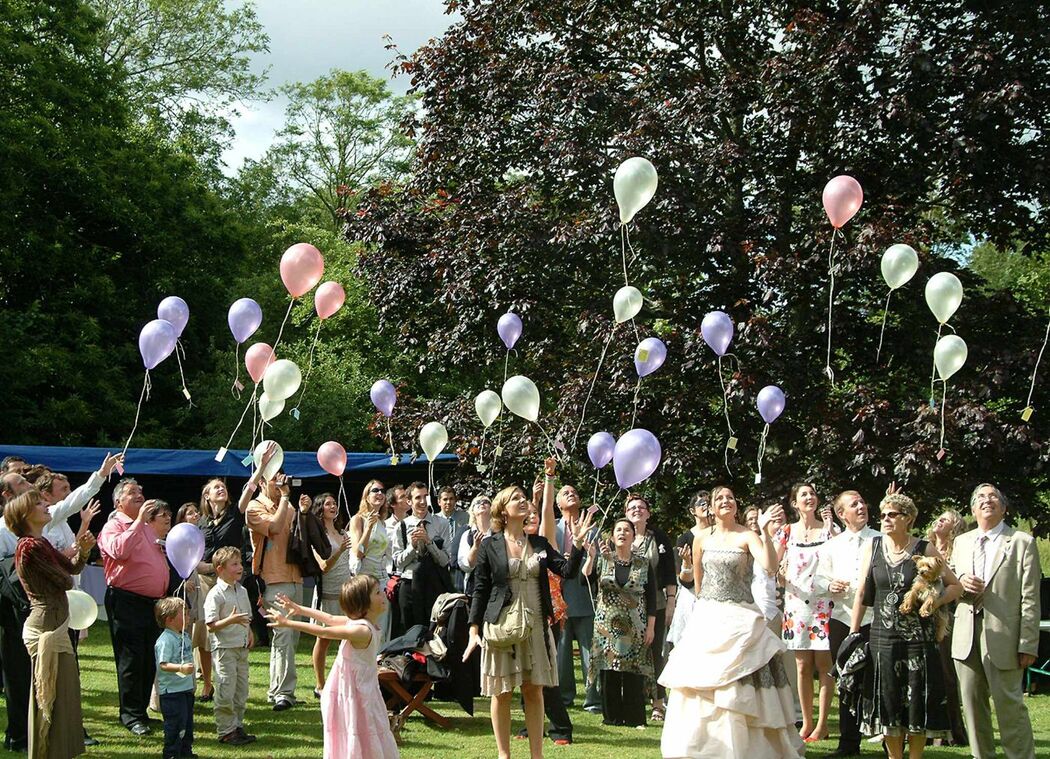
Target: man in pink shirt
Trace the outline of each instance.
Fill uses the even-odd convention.
[[[115,509],[98,537],[107,587],[105,602],[117,670],[120,717],[122,724],[138,737],[150,733],[150,721],[147,710],[155,674],[154,644],[160,633],[154,617],[154,602],[166,594],[169,580],[169,570],[165,556],[157,541],[157,535],[150,523],[156,508],[153,504],[145,507],[142,489],[134,479],[124,478],[117,483],[113,494]]]

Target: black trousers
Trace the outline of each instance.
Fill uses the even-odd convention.
[[[638,726],[646,724],[645,678],[641,674],[602,669],[600,673],[600,693],[602,702],[603,722],[610,725]]]
[[[5,735],[5,746],[12,748],[25,748],[28,743],[28,721],[30,688],[32,667],[31,660],[22,638],[22,631],[26,618],[15,610],[11,603],[5,599],[0,599],[0,657],[3,669],[3,685],[6,702],[7,724]]]
[[[664,658],[663,653],[666,636],[666,609],[660,609],[656,611],[654,630],[654,638],[650,647],[653,663],[655,677],[658,678],[662,672],[664,664]],[[663,700],[666,696],[666,692],[663,686],[657,683],[655,689],[656,699]]]
[[[859,749],[861,742],[861,736],[856,717],[847,709],[839,701],[839,719],[840,729],[839,748]],[[829,645],[832,661],[836,661],[840,647],[849,633],[849,626],[833,618],[829,622]],[[860,631],[862,636],[867,639],[870,632],[870,625],[864,625]]]
[[[192,754],[193,734],[193,718],[194,696],[193,690],[177,693],[163,694],[159,696],[164,728],[164,742],[163,755],[164,759],[177,759]]]
[[[111,587],[105,593],[105,604],[116,665],[120,719],[123,725],[128,727],[137,722],[149,725],[149,718],[147,712],[156,671],[154,646],[160,632],[154,617],[154,600]]]

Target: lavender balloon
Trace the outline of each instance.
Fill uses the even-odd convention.
[[[760,414],[763,419],[767,424],[771,424],[781,415],[784,410],[786,402],[785,396],[782,390],[778,386],[770,385],[761,389],[758,394],[756,404]]]
[[[643,481],[652,475],[660,464],[662,453],[660,443],[652,433],[645,429],[637,428],[629,431],[620,437],[615,444],[613,459],[614,471],[619,488],[626,490]]]
[[[665,363],[667,352],[665,344],[659,338],[651,337],[641,341],[636,349],[634,363],[639,377],[644,377],[658,370]]]
[[[174,327],[170,322],[162,319],[155,319],[144,326],[140,332],[138,343],[144,365],[147,370],[151,370],[169,356],[175,348],[178,336]]]
[[[396,390],[392,384],[386,380],[379,380],[372,385],[370,392],[370,397],[377,410],[387,417],[391,417],[397,398]]]
[[[704,340],[719,357],[724,356],[733,338],[734,332],[733,322],[728,315],[721,311],[713,311],[704,316],[701,326],[701,332]]]
[[[587,452],[593,467],[596,469],[600,469],[607,465],[613,458],[616,441],[610,433],[606,432],[599,432],[592,435],[589,439],[587,445]]]
[[[177,336],[181,336],[188,321],[189,317],[189,309],[188,305],[181,297],[175,296],[170,296],[163,299],[158,306],[157,312],[158,318],[169,321],[175,329]]]
[[[185,522],[177,525],[170,530],[165,541],[165,549],[168,559],[180,577],[184,580],[190,577],[203,557],[205,549],[204,535],[199,528],[192,524]]]
[[[238,344],[242,344],[255,333],[262,323],[263,315],[260,305],[254,300],[250,298],[240,298],[231,305],[228,312],[228,324],[232,334]]]
[[[512,312],[507,312],[499,318],[497,325],[497,332],[508,350],[512,349],[522,333],[522,323],[520,317]]]

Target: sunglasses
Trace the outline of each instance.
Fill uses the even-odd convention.
[[[384,493],[384,489],[376,487],[374,487],[369,489],[369,494],[379,494]]]
[[[906,516],[903,512],[895,511],[889,511],[885,512],[881,512],[880,519],[896,519],[901,517]]]

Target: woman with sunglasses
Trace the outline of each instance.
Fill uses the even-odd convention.
[[[383,483],[374,479],[365,484],[357,512],[351,519],[349,525],[349,532],[351,544],[350,565],[351,571],[356,575],[366,574],[373,577],[385,588],[389,577],[387,569],[391,560],[391,543],[389,535],[380,517],[381,510],[386,501],[386,495]],[[380,649],[385,641],[388,630],[389,606],[379,618],[379,629],[381,633]]]
[[[910,759],[922,756],[927,738],[944,738],[950,734],[947,701],[936,636],[935,614],[924,618],[917,609],[908,614],[900,613],[901,602],[917,576],[916,557],[929,556],[943,560],[936,548],[926,540],[913,538],[911,533],[917,514],[914,502],[902,493],[891,493],[880,504],[881,535],[873,538],[864,548],[858,585],[863,590],[857,594],[852,615],[851,634],[859,632],[866,609],[870,606],[874,612],[870,630],[870,659],[865,670],[858,721],[862,732],[871,736],[883,735],[889,759],[903,759],[906,737]],[[943,589],[935,604],[935,609],[951,603],[961,595],[962,587],[946,564],[942,573]]]

